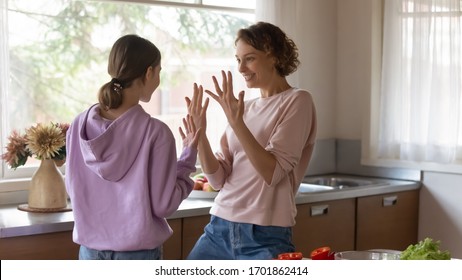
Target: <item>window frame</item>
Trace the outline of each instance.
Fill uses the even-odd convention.
[[[204,4],[204,0],[195,0],[194,3],[185,3],[181,1],[145,0],[88,0],[98,2],[111,2],[140,4],[164,6],[167,7],[178,7],[196,9],[203,9],[223,12],[240,13],[255,13],[255,9],[243,8],[223,5],[223,6]],[[0,193],[16,191],[23,191],[28,189],[28,185],[31,178],[38,166],[24,166],[15,170],[9,170],[7,164],[2,159],[2,165],[0,169]],[[8,83],[2,82],[1,81],[9,78],[9,66],[4,69],[0,68],[0,98],[2,112],[6,112],[6,100],[8,100]],[[0,45],[0,58],[5,61],[5,65],[9,65],[8,52],[8,24],[1,25],[6,30],[1,30],[0,38],[0,42],[7,42]],[[0,143],[3,154],[7,139],[11,131],[6,131],[8,118],[0,115]],[[8,9],[2,5],[9,0],[0,1],[1,15],[1,19],[7,21],[7,17]],[[64,175],[65,166],[59,167]],[[6,203],[1,198],[0,205]]]

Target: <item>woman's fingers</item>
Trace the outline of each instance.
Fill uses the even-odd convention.
[[[217,76],[212,76],[212,79],[215,87],[216,95],[217,97],[221,98],[223,96],[224,92],[226,89],[223,85],[223,81],[222,83],[222,87],[220,87],[218,80],[216,77]]]
[[[233,82],[232,75],[230,71],[228,71],[227,80],[227,88],[226,93],[227,91],[228,95],[234,97],[233,94]]]
[[[225,71],[222,70],[221,72],[222,76],[222,86],[223,92],[225,95],[228,91],[227,84],[227,80]]]
[[[192,102],[190,98],[189,97],[185,97],[185,100],[188,111],[188,113],[190,113],[191,107],[191,102]]]
[[[190,132],[195,133],[196,131],[196,125],[192,116],[188,114],[187,119],[188,117],[189,130]]]
[[[201,114],[205,114],[205,113],[207,110],[209,103],[209,98],[207,97],[202,108]]]
[[[194,103],[193,105],[195,109],[199,108],[201,106],[202,102],[203,94],[203,90],[202,86],[203,85],[199,86],[195,83],[194,84],[194,90],[193,97]]]
[[[192,114],[196,114],[201,112],[203,108],[202,106],[203,94],[203,87],[199,86],[195,83],[194,82],[193,92],[193,96],[191,100],[189,97],[185,97],[186,104],[188,109],[188,113]]]
[[[219,102],[220,99],[225,99],[223,98],[232,99],[234,98],[233,91],[233,84],[232,75],[230,71],[226,72],[223,69],[221,72],[222,78],[221,88],[216,77],[217,76],[212,76],[212,78],[214,85],[216,93],[214,93],[209,90],[205,90],[205,92],[215,100]]]
[[[220,100],[220,97],[209,90],[205,90],[206,93],[212,98],[216,101],[220,103],[219,98]],[[209,99],[205,100],[208,101],[208,100]]]

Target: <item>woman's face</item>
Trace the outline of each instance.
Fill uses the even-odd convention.
[[[248,88],[260,88],[264,87],[269,84],[275,75],[277,75],[277,71],[274,67],[274,58],[265,52],[256,49],[252,46],[242,40],[239,40],[236,45],[236,58],[238,63],[238,67],[239,71],[243,76],[246,82]]]

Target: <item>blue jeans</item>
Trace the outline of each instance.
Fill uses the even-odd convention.
[[[149,250],[127,251],[122,251],[100,250],[91,249],[84,246],[80,246],[79,253],[79,260],[159,260],[162,254],[161,247]]]
[[[252,224],[231,222],[212,215],[210,222],[206,226],[203,234],[196,243],[187,258],[189,260],[244,260],[248,259],[261,260],[276,258],[278,254],[288,252],[294,252],[295,249],[292,243],[292,229],[289,227],[267,226],[261,226]]]

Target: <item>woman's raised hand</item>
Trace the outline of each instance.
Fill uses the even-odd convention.
[[[208,107],[209,101],[207,97],[203,105],[203,87],[198,85],[194,83],[193,95],[192,100],[187,97],[185,98],[188,110],[188,113],[192,118],[197,129],[201,129],[202,132],[206,133],[206,127],[207,123],[206,118],[206,112]]]
[[[232,128],[234,125],[243,120],[244,106],[244,91],[241,91],[238,96],[238,99],[235,98],[233,90],[233,84],[232,75],[229,70],[226,74],[225,71],[221,71],[222,75],[222,86],[220,87],[217,79],[214,75],[212,78],[215,86],[216,93],[206,90],[205,92],[220,104]]]

